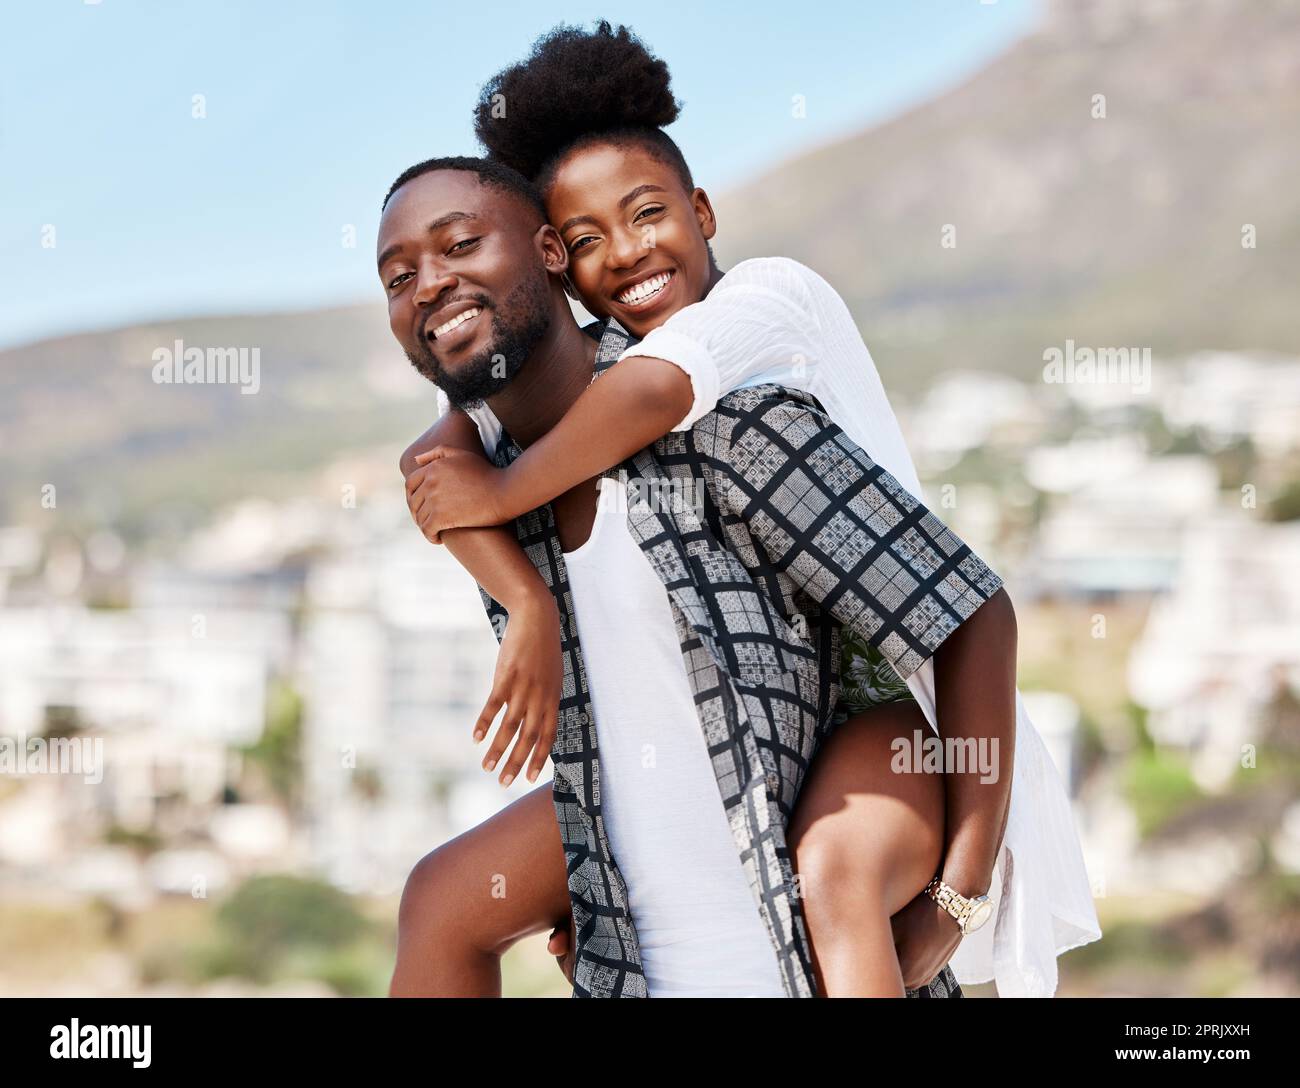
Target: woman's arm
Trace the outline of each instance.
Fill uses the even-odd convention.
[[[558,424],[505,470],[486,469],[481,463],[434,450],[420,458],[422,464],[446,460],[425,491],[420,519],[426,531],[455,526],[500,524],[613,467],[671,431],[684,430],[713,409],[722,395],[744,384],[768,380],[807,389],[821,350],[821,325],[806,281],[810,271],[782,257],[745,261],[723,277],[706,298],[677,312],[628,351],[578,398]]]
[[[666,434],[687,414],[693,401],[692,379],[676,364],[655,358],[636,356],[620,360],[587,388],[551,430],[533,443],[506,469],[493,468],[482,458],[464,456],[465,445],[433,441],[412,458],[426,472],[407,478],[412,512],[425,535],[433,541],[453,527],[499,525],[550,500],[619,463]]]
[[[670,432],[690,410],[693,398],[691,378],[675,364],[655,358],[634,355],[616,363],[582,393],[556,426],[528,447],[503,473],[497,514],[511,519],[616,465]]]
[[[1017,632],[1014,610],[1005,589],[1000,589],[948,637],[934,655],[938,727],[945,744],[951,737],[974,742],[977,764],[980,745],[987,744],[997,778],[985,783],[979,773],[961,773],[949,765],[945,767],[945,853],[939,877],[967,898],[989,893],[994,865],[1005,833],[1012,789],[1016,724],[1015,673]],[[963,936],[952,918],[923,892],[891,917],[891,927],[906,989],[916,988],[931,980],[955,952]]]
[[[451,529],[442,535],[447,548],[483,589],[506,608],[510,618],[501,645],[492,691],[475,725],[475,741],[480,740],[504,705],[507,709],[501,727],[485,755],[484,768],[490,772],[519,728],[519,740],[499,778],[507,787],[531,750],[528,780],[535,781],[550,753],[556,731],[563,672],[558,609],[548,587],[521,547],[511,526],[496,527]],[[422,451],[440,445],[474,453],[487,464],[477,426],[465,413],[455,410],[447,412],[403,453],[399,464],[407,480],[408,503],[413,480],[421,473],[416,459]]]
[[[975,766],[968,766],[964,774],[946,767],[946,852],[940,877],[965,897],[987,894],[1004,833],[1011,795],[1016,735],[1016,683],[1017,627],[1014,609],[1005,589],[1001,589],[950,635],[934,655],[937,725],[945,742],[954,737],[975,751]],[[983,775],[978,767],[986,753],[991,761],[991,774]]]

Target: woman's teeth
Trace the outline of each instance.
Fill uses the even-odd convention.
[[[654,276],[629,288],[617,296],[618,300],[623,303],[636,303],[658,294],[668,283],[674,273],[668,272]]]
[[[443,324],[433,329],[433,336],[437,338],[442,337],[465,322],[481,314],[481,308],[476,307],[462,312]]]

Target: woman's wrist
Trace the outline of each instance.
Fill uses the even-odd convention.
[[[538,504],[529,504],[526,497],[521,494],[527,483],[523,464],[527,456],[527,452],[509,466],[499,469],[498,485],[492,503],[495,524],[503,524],[535,508]]]
[[[992,884],[993,865],[965,858],[950,851],[939,874],[941,880],[953,888],[962,895],[969,898],[987,894]]]

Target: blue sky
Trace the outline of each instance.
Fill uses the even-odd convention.
[[[557,23],[627,22],[670,66],[684,115],[669,131],[684,149],[698,183],[718,193],[783,159],[879,120],[960,81],[1031,28],[1039,10],[1033,0],[879,0],[875,2],[613,3],[480,2],[467,4],[326,2],[46,0],[6,10],[0,73],[0,347],[62,333],[192,314],[308,308],[380,298],[372,262],[379,203],[393,177],[410,163],[436,154],[475,153],[469,114],[480,84],[500,67],[523,56],[534,37]],[[806,100],[806,118],[790,117],[795,94]],[[192,117],[194,96],[203,95],[206,118]],[[356,228],[355,248],[342,242],[348,224]]]

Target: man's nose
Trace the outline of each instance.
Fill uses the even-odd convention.
[[[433,262],[426,262],[421,265],[417,273],[417,282],[413,300],[416,306],[427,306],[435,302],[442,294],[455,287],[457,279],[447,267]]]

